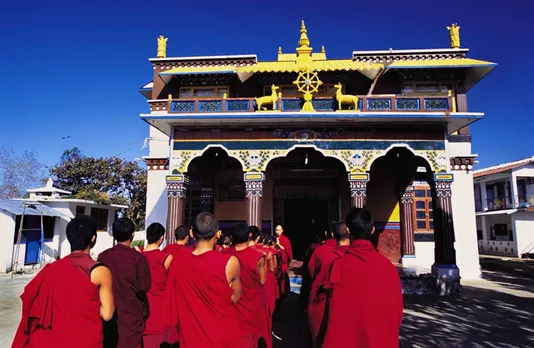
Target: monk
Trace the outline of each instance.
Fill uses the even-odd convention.
[[[317,248],[321,245],[327,240],[333,237],[334,230],[336,226],[337,221],[330,222],[328,231],[325,230],[323,233],[318,233],[318,242],[314,243],[309,246],[307,251],[304,256],[302,268],[302,283],[300,292],[299,297],[299,306],[305,310],[307,306],[310,293],[312,280],[308,271],[308,265],[314,251]]]
[[[330,279],[332,290],[329,306],[329,315],[323,347],[328,348],[351,347],[372,348],[399,347],[399,332],[402,320],[403,307],[401,282],[397,270],[388,259],[377,252],[371,243],[370,239],[375,230],[373,226],[373,220],[370,212],[360,208],[353,208],[346,218],[346,224],[353,240],[350,246],[346,247],[344,255],[335,261],[332,267]]]
[[[171,343],[177,341],[177,328],[170,328],[165,310],[165,292],[167,284],[168,270],[174,256],[159,249],[163,242],[165,233],[165,229],[160,223],[153,223],[146,229],[146,237],[148,245],[144,248],[143,252],[148,261],[152,281],[150,289],[147,294],[148,301],[150,308],[150,315],[146,321],[146,325],[143,335],[143,348],[159,348],[163,342]]]
[[[266,255],[253,247],[249,246],[252,236],[247,225],[243,223],[239,223],[233,228],[232,242],[232,246],[228,252],[232,253],[239,260],[240,268],[240,275],[242,290],[242,294],[240,299],[236,304],[237,314],[241,335],[241,347],[246,348],[256,348],[260,339],[266,340],[264,326],[265,319],[262,312],[264,308],[265,303],[263,287],[266,281]]]
[[[97,236],[97,227],[95,222],[91,217],[82,215],[76,217],[69,222],[66,228],[66,235],[72,251],[69,255],[46,266],[29,282],[21,296],[22,304],[22,317],[11,348],[34,347],[44,348],[63,347],[98,348],[103,347],[102,320],[107,321],[111,319],[115,310],[112,291],[112,276],[110,270],[103,265],[94,261],[89,254],[90,249],[95,245]]]
[[[281,253],[282,259],[282,263],[281,267],[282,271],[282,293],[289,292],[290,287],[288,270],[293,257],[293,253],[291,244],[289,239],[283,234],[284,230],[282,225],[278,224],[275,229],[276,237],[276,241],[282,250]]]
[[[214,250],[215,245],[221,234],[218,221],[213,214],[205,212],[197,215],[195,220],[194,237],[197,242],[195,250],[191,253],[181,253],[174,258],[171,264],[167,287],[167,306],[171,325],[179,325],[180,348],[214,347],[229,348],[239,347],[241,343],[241,337],[235,304],[241,296],[240,265],[238,259],[229,253],[221,253]]]
[[[326,313],[326,307],[327,295],[322,291],[323,285],[328,282],[330,272],[333,262],[343,254],[343,250],[338,248],[338,246],[348,246],[350,242],[348,231],[345,222],[336,222],[333,228],[333,232],[334,238],[330,238],[324,241],[313,253],[308,264],[308,272],[310,275],[312,285],[311,286],[309,299],[306,311],[308,318],[309,329],[313,348],[320,347],[321,348],[328,319]]]
[[[190,238],[189,232],[185,226],[181,225],[175,229],[174,234],[176,240],[174,244],[168,244],[164,249],[165,252],[174,256],[179,252],[186,250],[192,251],[186,247]]]
[[[113,247],[104,251],[98,256],[98,260],[109,267],[113,276],[113,293],[116,309],[116,316],[104,329],[106,347],[131,348],[141,347],[143,334],[145,327],[145,322],[149,315],[149,309],[146,295],[151,285],[151,277],[149,264],[145,256],[129,246],[134,237],[135,227],[132,221],[126,218],[119,218],[112,224],[112,232],[117,244]]]

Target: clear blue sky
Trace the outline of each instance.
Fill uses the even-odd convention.
[[[254,1],[90,1],[11,1],[3,5],[0,15],[0,75],[2,82],[0,97],[0,146],[13,146],[18,152],[35,149],[44,165],[55,164],[64,149],[78,145],[87,155],[98,156],[118,155],[131,159],[147,154],[140,149],[144,138],[148,136],[148,126],[139,119],[139,114],[149,110],[146,101],[136,90],[151,79],[153,71],[147,58],[155,56],[157,35],[168,36],[168,56],[235,54],[256,53],[261,60],[274,60],[279,45],[286,51],[293,51],[298,40],[300,20],[305,19],[312,46],[318,49],[324,44],[329,58],[349,58],[353,50],[382,49],[438,48],[449,47],[447,25],[457,21],[461,27],[461,45],[470,49],[469,57],[496,62],[500,65],[469,92],[468,101],[470,111],[485,112],[485,118],[472,127],[474,153],[479,154],[480,167],[534,155],[534,97],[532,61],[534,57],[532,40],[534,16],[527,8],[528,0],[509,0],[385,1],[262,1],[260,6]]]

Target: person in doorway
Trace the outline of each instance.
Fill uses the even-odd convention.
[[[97,236],[97,229],[95,221],[89,216],[82,215],[74,218],[69,222],[66,228],[66,236],[71,248],[71,254],[44,267],[26,286],[21,296],[22,304],[22,317],[11,348],[34,347],[70,347],[91,348],[102,347],[103,343],[102,326],[102,320],[107,321],[111,319],[115,310],[112,291],[112,276],[110,270],[102,264],[94,261],[89,254],[91,248],[95,245]],[[83,331],[83,339],[79,336]]]
[[[290,287],[288,270],[293,257],[293,253],[291,244],[289,238],[283,234],[284,230],[282,225],[278,224],[275,229],[276,237],[276,243],[281,247],[282,263],[281,267],[282,271],[282,293],[289,292]]]
[[[245,223],[239,223],[234,227],[232,237],[233,244],[228,252],[234,255],[239,260],[240,268],[240,276],[242,288],[242,294],[240,299],[236,304],[237,316],[240,327],[242,346],[244,348],[256,348],[260,339],[266,340],[265,324],[264,326],[265,317],[262,311],[265,301],[263,287],[266,281],[267,274],[266,261],[266,255],[255,248],[248,246],[252,238],[249,228]]]
[[[170,268],[167,285],[170,325],[179,325],[180,348],[213,347],[239,347],[241,343],[241,337],[236,312],[235,304],[241,296],[240,265],[238,259],[229,253],[221,253],[214,250],[217,241],[221,235],[218,221],[213,214],[205,212],[197,215],[195,223],[194,234],[197,244],[192,253],[181,253],[174,258]]]
[[[177,328],[171,328],[168,322],[165,310],[165,293],[167,282],[168,272],[173,256],[173,255],[159,249],[163,242],[165,233],[165,229],[160,223],[152,223],[146,230],[147,245],[143,252],[148,261],[152,280],[150,289],[147,294],[148,301],[150,308],[150,315],[146,321],[146,326],[143,335],[143,348],[159,348],[163,342],[172,343],[177,341]]]
[[[191,249],[185,248],[190,238],[189,232],[185,226],[181,225],[175,229],[174,233],[176,242],[173,244],[168,244],[164,249],[165,252],[174,256],[178,253],[186,250],[191,251]]]
[[[126,218],[118,218],[112,225],[113,236],[117,243],[115,246],[100,253],[98,260],[109,267],[113,276],[113,292],[116,308],[116,316],[104,327],[105,341],[105,347],[132,348],[142,347],[142,340],[145,327],[145,322],[149,315],[149,310],[147,298],[147,293],[151,286],[151,277],[149,264],[144,254],[130,247],[135,231],[135,226],[131,220]]]
[[[348,246],[350,242],[348,231],[345,222],[336,222],[332,229],[334,237],[327,240],[315,249],[308,264],[308,271],[312,282],[309,299],[307,305],[306,311],[308,318],[309,329],[313,348],[321,347],[324,337],[324,333],[328,319],[326,312],[326,307],[327,295],[323,290],[323,286],[327,283],[333,262],[343,254],[344,250],[339,248],[338,245],[344,246]]]
[[[362,348],[381,347],[399,347],[399,332],[402,320],[403,310],[402,289],[400,280],[397,270],[388,259],[377,252],[370,241],[372,235],[375,231],[371,214],[367,209],[353,208],[346,218],[346,224],[352,238],[351,246],[343,247],[344,252],[342,256],[334,261],[331,270],[329,286],[332,290],[329,302],[328,319],[323,348],[354,347]]]

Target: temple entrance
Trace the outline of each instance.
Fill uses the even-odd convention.
[[[288,237],[294,244],[293,251],[295,259],[302,260],[306,252],[309,245],[317,241],[320,233],[328,229],[329,216],[328,215],[328,200],[324,199],[312,200],[314,199],[288,199],[284,201],[284,228]]]
[[[267,180],[272,182],[273,192],[272,223],[273,230],[278,223],[284,227],[284,232],[291,241],[295,260],[302,260],[309,245],[318,241],[318,235],[326,230],[330,221],[339,221],[342,214],[348,212],[350,205],[350,193],[346,168],[339,160],[323,156],[320,152],[312,148],[298,148],[288,153],[286,157],[272,160],[268,165],[266,173]]]

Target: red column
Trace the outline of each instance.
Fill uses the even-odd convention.
[[[261,229],[262,227],[262,201],[263,191],[264,173],[253,172],[244,174],[245,185],[247,204],[247,224],[250,226],[256,226]]]
[[[168,211],[166,227],[166,238],[167,244],[175,243],[174,232],[176,228],[184,223],[185,203],[186,195],[187,191],[188,177],[184,175],[174,175],[170,176],[167,176],[167,187],[168,207]]]
[[[366,187],[369,180],[369,173],[349,173],[348,178],[350,186],[352,207],[359,208],[364,208],[366,201]]]
[[[402,194],[401,198],[400,207],[400,212],[402,240],[403,246],[402,252],[403,256],[411,256],[415,255],[414,235],[413,216],[413,204],[414,190],[413,186],[408,186]]]

